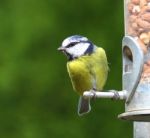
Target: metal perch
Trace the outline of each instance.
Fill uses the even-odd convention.
[[[109,98],[117,100],[125,100],[126,98],[127,91],[125,90],[121,91],[111,90],[109,92],[105,92],[90,90],[92,91],[85,91],[83,95],[85,98]]]

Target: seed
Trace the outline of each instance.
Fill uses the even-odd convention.
[[[146,13],[142,15],[141,14],[141,18],[146,21],[150,22],[150,13]]]
[[[132,12],[134,5],[130,3],[127,5],[127,7],[129,12],[132,13]]]
[[[129,22],[136,22],[134,21],[138,18],[137,17],[136,15],[130,15],[129,18]]]
[[[136,32],[133,28],[129,26],[127,31],[128,35],[135,36],[137,36],[137,30]]]
[[[140,6],[133,6],[132,12],[135,13],[139,13],[141,9],[140,10]]]
[[[150,23],[146,21],[141,19],[142,18],[138,18],[136,21],[139,27],[145,29],[150,29]]]
[[[148,53],[147,52],[147,48],[142,40],[138,39],[137,40],[137,41],[139,44],[144,54]]]
[[[139,5],[140,4],[140,0],[131,0],[132,3],[136,5]]]
[[[140,36],[141,41],[143,41],[145,45],[149,44],[149,37],[148,33],[142,33]]]
[[[142,7],[146,5],[147,5],[147,1],[145,0],[140,0],[140,7]]]

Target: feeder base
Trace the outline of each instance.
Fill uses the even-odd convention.
[[[150,110],[138,110],[134,111],[130,111],[123,113],[119,115],[118,116],[119,119],[127,120],[132,121],[139,121],[146,122],[150,122]]]

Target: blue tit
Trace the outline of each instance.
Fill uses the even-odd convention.
[[[74,35],[65,39],[62,43],[61,47],[58,48],[59,51],[61,51],[67,56],[68,60],[67,64],[67,68],[72,84],[74,91],[76,91],[80,96],[78,104],[78,115],[81,116],[87,113],[91,110],[90,101],[90,99],[84,98],[83,95],[84,91],[95,90],[101,91],[107,79],[108,71],[108,64],[106,55],[104,49],[100,47],[95,46],[88,38],[78,35]]]

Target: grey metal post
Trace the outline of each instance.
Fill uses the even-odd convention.
[[[145,112],[149,113],[144,115],[146,116],[143,116],[143,119],[140,120],[145,120],[145,122],[139,122],[135,121],[133,122],[133,126],[134,138],[150,138],[150,118],[149,111],[150,109],[148,109],[150,104],[150,84],[146,84],[146,83],[142,85],[140,85],[142,86],[137,88],[137,92],[136,96],[140,97],[142,99],[139,99],[139,102],[142,102],[138,104],[137,107],[140,104],[141,104],[142,107],[146,107],[144,108],[148,110],[146,111],[145,109]],[[140,92],[141,93],[143,93],[146,95],[141,96]]]
[[[134,122],[134,126],[133,124],[134,130],[134,138],[150,138],[150,123],[148,122]]]

